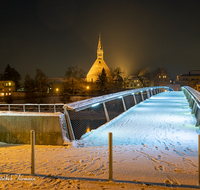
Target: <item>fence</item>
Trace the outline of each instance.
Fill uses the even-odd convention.
[[[171,88],[162,86],[152,87],[130,90],[116,93],[97,97],[85,100],[64,105],[64,110],[66,118],[67,124],[67,128],[70,140],[80,139],[83,134],[93,129],[95,129],[116,117],[120,114],[131,108],[133,106],[151,97],[152,96],[164,91],[171,90]]]
[[[60,103],[62,104],[0,104],[0,111],[11,111],[28,112],[55,112],[53,113],[59,112],[63,112],[63,106],[64,104]]]
[[[194,114],[196,118],[197,122],[196,121],[196,126],[199,126],[200,124],[200,92],[199,92],[192,88],[188,86],[185,86],[180,89],[184,92],[184,93],[189,103],[189,105],[192,109],[192,114]]]

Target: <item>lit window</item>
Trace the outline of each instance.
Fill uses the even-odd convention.
[[[11,88],[9,88],[9,91],[11,91]]]
[[[8,83],[5,83],[5,86],[8,86]]]
[[[166,76],[163,76],[163,78],[166,78]]]
[[[6,96],[8,96],[8,93],[6,93]]]
[[[4,93],[1,93],[2,96],[4,96]]]
[[[158,77],[161,78],[161,76]]]
[[[8,94],[11,95],[11,93]]]
[[[9,86],[11,86],[11,82],[9,82]]]
[[[137,86],[140,86],[140,84],[137,84]]]

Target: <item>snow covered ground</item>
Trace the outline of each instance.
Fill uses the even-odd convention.
[[[172,185],[182,186],[177,189],[192,189],[197,187],[198,183],[198,136],[195,125],[196,121],[195,117],[191,115],[191,111],[185,98],[183,92],[166,92],[157,95],[135,106],[103,126],[86,134],[78,141],[73,142],[73,147],[49,146],[36,146],[36,172],[39,176],[27,176],[30,172],[30,145],[16,146],[1,146],[0,151],[1,160],[0,189],[63,189],[156,189],[167,189]],[[113,132],[113,177],[116,182],[107,182],[108,176],[108,133]]]

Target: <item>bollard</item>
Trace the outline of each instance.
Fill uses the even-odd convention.
[[[31,140],[30,138],[31,142],[31,175],[35,175],[35,134],[34,130],[31,130],[30,132]]]
[[[112,181],[113,181],[113,154],[112,139],[112,134],[113,133],[109,132],[109,180]]]

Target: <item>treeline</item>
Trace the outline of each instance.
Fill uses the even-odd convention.
[[[96,82],[92,83],[88,83],[85,79],[86,73],[83,69],[76,66],[71,66],[66,69],[64,78],[62,94],[69,96],[79,94],[89,93],[92,95],[99,95],[116,92],[126,89],[126,83],[128,79],[125,76],[125,72],[119,67],[110,70],[112,74],[113,80],[108,82],[108,77],[104,68],[98,76]],[[22,78],[19,72],[14,68],[10,67],[10,65],[7,65],[3,73],[0,73],[0,80],[12,80],[15,84],[16,90],[23,87],[27,95],[27,98],[32,99],[36,97],[42,98],[46,96],[49,88],[50,90],[50,83],[46,74],[40,69],[36,69],[34,77],[32,79],[28,73],[25,77],[23,84],[20,85],[20,81]],[[143,84],[143,87],[150,86],[152,85],[151,81],[159,79],[154,77],[159,73],[164,71],[166,73],[167,73],[166,69],[158,68],[151,72],[149,69],[143,69],[139,71],[135,74],[140,80]],[[86,87],[89,85],[89,90],[86,91]]]

